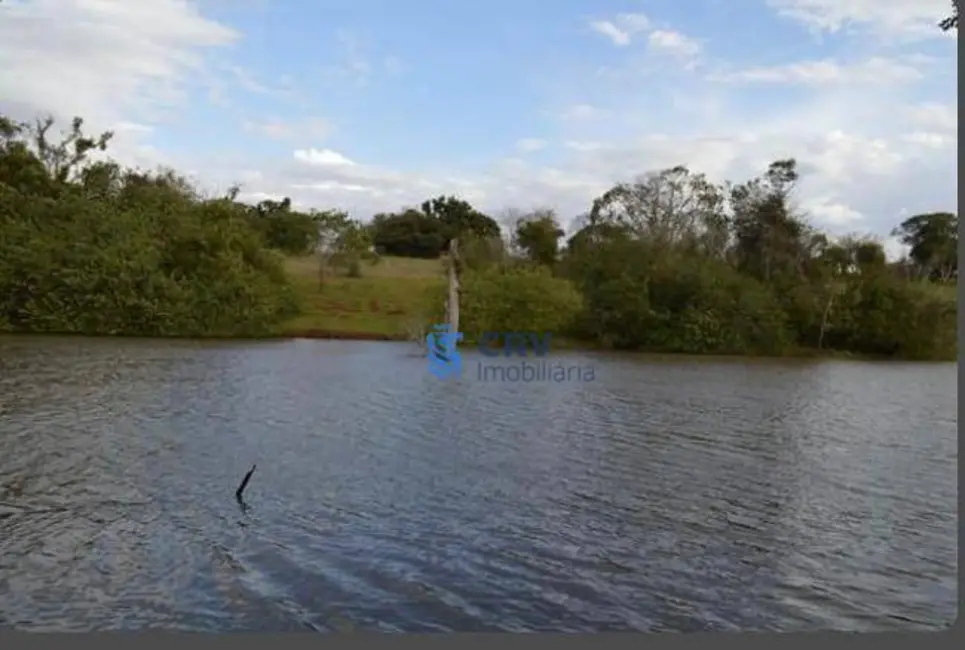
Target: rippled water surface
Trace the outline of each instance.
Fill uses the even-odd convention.
[[[566,363],[593,364],[595,382],[510,384],[463,379],[445,384],[430,376],[409,345],[338,342],[208,343],[19,338],[0,340],[0,625],[28,630],[165,629],[220,631],[314,630],[455,631],[755,630],[936,628],[952,622],[956,612],[957,494],[956,365],[717,360],[569,354]],[[258,463],[242,509],[233,497],[235,488],[252,463]]]

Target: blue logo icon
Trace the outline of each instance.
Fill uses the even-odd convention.
[[[463,334],[459,332],[451,332],[448,324],[442,324],[433,326],[434,331],[427,334],[426,339],[428,354],[428,371],[441,380],[451,377],[461,374],[461,357],[456,348],[457,342],[463,339]]]

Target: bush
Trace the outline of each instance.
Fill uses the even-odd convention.
[[[267,249],[247,218],[246,208],[227,200],[204,200],[185,182],[171,173],[147,174],[120,171],[116,166],[102,163],[81,168],[70,180],[25,174],[22,170],[43,168],[36,156],[26,154],[23,142],[14,138],[0,148],[0,329],[16,332],[192,336],[264,335],[298,308],[283,270],[280,256]]]
[[[581,296],[575,287],[567,280],[554,277],[547,269],[539,267],[512,266],[508,267],[492,267],[477,271],[467,271],[461,280],[460,305],[461,329],[469,340],[476,340],[484,331],[517,332],[547,332],[557,335],[568,331],[582,306]]]
[[[956,334],[957,306],[955,302],[936,292],[928,282],[908,282],[886,274],[876,274],[869,277],[857,278],[846,285],[839,309],[835,313],[832,347],[868,354],[927,360],[954,359],[957,352]]]

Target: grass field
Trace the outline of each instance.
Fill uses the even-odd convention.
[[[444,291],[445,277],[442,261],[384,257],[375,265],[363,264],[362,278],[348,278],[342,271],[327,270],[324,283],[319,283],[319,263],[317,258],[304,257],[287,259],[286,268],[302,302],[302,314],[283,325],[282,334],[292,336],[358,339],[405,339],[410,337],[417,323],[424,324],[430,315],[442,307],[431,308],[433,290]]]

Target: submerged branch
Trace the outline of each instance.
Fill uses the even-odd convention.
[[[243,503],[243,493],[247,486],[256,468],[256,465],[252,465],[251,469],[246,473],[241,482],[235,494],[236,498],[239,503]]]

